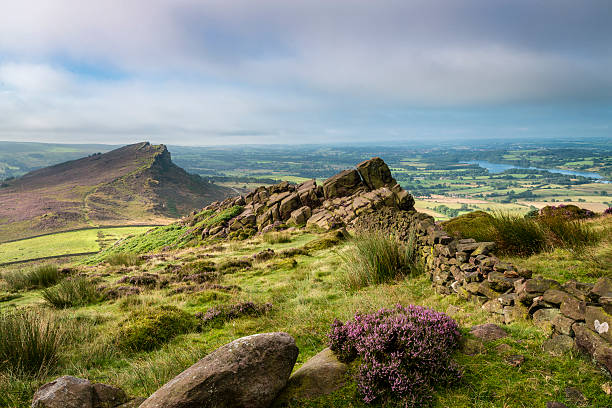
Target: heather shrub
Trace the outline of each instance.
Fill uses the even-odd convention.
[[[539,217],[558,217],[563,218],[569,220],[575,220],[592,218],[596,215],[592,210],[584,209],[572,204],[561,204],[557,206],[546,206],[539,210]]]
[[[44,375],[53,370],[57,363],[62,345],[66,337],[66,331],[61,322],[56,319],[52,314],[39,310],[17,310],[0,314],[0,372],[11,373],[20,376],[31,376]]]
[[[351,289],[356,289],[370,285],[388,282],[399,277],[420,272],[420,261],[417,255],[414,233],[407,244],[401,242],[391,235],[387,235],[380,231],[363,233],[353,238],[353,248],[341,256],[344,262],[342,280],[345,286]]]
[[[174,306],[160,306],[162,307],[140,310],[132,313],[122,326],[119,332],[117,340],[119,347],[131,351],[150,351],[158,348],[178,335],[194,331],[196,327],[196,322],[195,318],[186,312]]]
[[[345,323],[335,320],[328,336],[331,349],[341,361],[349,362],[359,357],[358,389],[366,403],[392,401],[401,403],[404,407],[418,407],[430,404],[434,387],[441,384],[448,385],[455,383],[461,378],[461,371],[452,358],[453,351],[457,348],[460,335],[457,323],[447,315],[419,306],[410,305],[406,307],[398,305],[392,309],[383,309],[371,314],[356,314],[354,319]]]
[[[63,279],[59,284],[43,290],[41,294],[43,298],[49,306],[59,309],[85,305],[97,302],[103,299],[102,294],[98,292],[94,284],[85,278],[81,277]]]
[[[15,271],[7,272],[2,275],[2,279],[6,282],[10,290],[15,291],[26,289],[44,288],[55,284],[63,277],[56,265],[42,265],[30,270],[22,271]]]
[[[612,207],[608,207],[605,211],[604,209],[603,215],[608,215],[612,214]]]
[[[245,316],[255,317],[260,316],[268,312],[272,307],[272,303],[259,304],[252,302],[242,302],[232,305],[225,305],[212,307],[205,313],[197,313],[195,317],[201,320],[201,327],[220,325],[227,321],[228,321]]]

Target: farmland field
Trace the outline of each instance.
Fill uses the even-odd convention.
[[[142,233],[152,227],[144,227],[133,227],[103,228],[64,232],[0,244],[0,264],[12,262],[23,261],[55,256],[59,256],[90,252],[97,252],[118,240],[132,234]]]

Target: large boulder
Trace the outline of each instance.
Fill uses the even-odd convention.
[[[277,406],[292,400],[297,400],[312,399],[329,394],[343,386],[346,382],[347,365],[339,361],[332,351],[328,347],[311,358],[290,377],[285,388],[275,401],[274,405]]]
[[[140,408],[227,408],[234,407],[263,408],[268,407],[286,384],[298,355],[298,349],[293,338],[286,333],[272,333],[258,334],[238,339],[216,350],[181,373],[154,393],[142,404]]]
[[[119,388],[104,384],[97,383],[93,384],[89,380],[78,378],[71,376],[62,376],[55,380],[40,387],[34,395],[32,403],[32,408],[113,408],[127,402],[128,398],[124,391]]]
[[[356,192],[359,186],[362,185],[361,178],[357,170],[349,169],[339,173],[326,180],[323,185],[324,195],[325,199],[332,199],[338,197],[342,197],[351,195]]]
[[[376,157],[363,162],[357,165],[357,169],[367,187],[371,190],[377,189],[384,186],[395,184],[395,181],[392,176],[390,170],[384,161],[380,157]]]

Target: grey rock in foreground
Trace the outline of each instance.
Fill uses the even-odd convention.
[[[311,358],[290,377],[285,388],[275,401],[274,406],[279,406],[291,400],[299,400],[312,399],[332,393],[342,387],[346,382],[347,365],[339,361],[329,348],[326,348]]]
[[[293,338],[285,332],[258,334],[241,338],[221,347],[191,366],[154,393],[142,404],[140,408],[241,408],[264,408],[269,406],[281,390],[285,387],[298,355],[298,349]]]
[[[507,334],[504,329],[495,324],[489,323],[490,324],[485,324],[474,326],[470,332],[471,334],[485,342],[492,341],[502,338],[507,337]]]
[[[103,384],[98,383],[94,384],[87,380],[70,376],[63,376],[55,380],[40,387],[34,395],[32,403],[32,408],[113,408],[125,403],[128,399],[124,391],[118,388]]]

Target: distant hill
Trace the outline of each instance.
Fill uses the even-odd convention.
[[[19,178],[4,182],[0,190],[0,242],[39,234],[83,227],[103,225],[128,225],[150,223],[166,223],[195,209],[233,194],[231,189],[209,183],[197,176],[189,174],[172,162],[170,154],[165,145],[154,145],[145,142],[126,146],[103,154],[97,154],[33,171]]]

